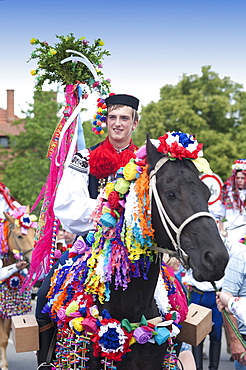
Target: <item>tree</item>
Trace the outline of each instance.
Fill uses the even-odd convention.
[[[181,131],[188,132],[196,136],[199,142],[204,142],[204,156],[210,161],[211,169],[225,179],[230,175],[230,168],[233,161],[240,157],[245,157],[245,140],[240,140],[240,138],[245,137],[246,112],[245,93],[242,85],[234,82],[228,77],[220,78],[219,75],[211,70],[211,66],[205,66],[201,68],[202,76],[194,75],[187,76],[185,73],[177,85],[166,85],[160,89],[160,100],[157,102],[152,102],[142,108],[141,115],[141,123],[138,127],[135,134],[134,139],[137,145],[143,145],[147,131],[153,139],[163,135],[167,131]]]
[[[58,113],[60,106],[56,100],[56,94],[53,90],[48,92],[35,92],[34,97],[34,102],[26,113],[26,117],[24,121],[24,125],[25,131],[21,132],[19,136],[12,136],[10,139],[11,157],[5,152],[4,165],[4,172],[3,181],[10,190],[12,195],[22,204],[28,204],[32,205],[35,201],[45,181],[49,171],[49,159],[46,158],[47,151],[51,137],[58,122],[59,122]],[[20,121],[13,123],[19,125]]]

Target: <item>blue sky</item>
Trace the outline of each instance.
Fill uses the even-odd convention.
[[[50,44],[55,43],[55,34],[66,35],[71,32],[77,37],[85,36],[90,42],[99,37],[105,41],[105,48],[112,53],[104,62],[104,72],[106,77],[112,80],[112,91],[116,93],[128,93],[138,97],[142,105],[158,100],[160,88],[166,84],[176,84],[183,74],[200,74],[202,65],[211,65],[213,71],[219,73],[220,77],[229,76],[233,81],[243,84],[246,90],[246,0],[208,0],[204,1],[180,0],[155,0],[149,1],[127,0],[123,2],[109,0],[105,2],[101,1],[75,0],[71,1],[57,0],[30,1],[2,0],[0,4],[0,107],[6,109],[6,89],[15,89],[15,113],[21,117],[21,109],[25,111],[32,100],[34,88],[34,80],[29,71],[36,68],[36,62],[25,63],[34,48],[28,41],[33,37],[46,41]],[[51,86],[47,85],[44,89],[49,90]]]

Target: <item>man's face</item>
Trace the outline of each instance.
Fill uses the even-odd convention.
[[[64,234],[65,243],[68,244],[72,244],[74,240],[75,236],[76,235],[67,231],[65,231]]]
[[[245,175],[241,172],[237,172],[235,178],[235,182],[238,189],[240,189],[240,190],[245,188]]]
[[[108,114],[107,120],[108,134],[109,139],[112,145],[119,149],[121,149],[128,145],[131,139],[132,135],[132,131],[136,128],[138,123],[137,121],[133,122],[132,116],[133,112],[132,108],[128,106],[124,106],[116,109],[111,110]]]

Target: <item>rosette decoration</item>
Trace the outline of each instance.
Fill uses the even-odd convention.
[[[246,159],[239,159],[235,161],[234,162],[232,166],[232,170],[234,174],[237,171],[246,171]]]
[[[85,143],[83,131],[83,127],[80,121],[80,112],[85,101],[90,93],[95,92],[99,94],[100,100],[109,93],[110,83],[110,79],[105,79],[102,70],[104,57],[111,54],[103,48],[104,43],[100,38],[91,43],[83,37],[76,39],[72,33],[65,36],[61,36],[55,35],[58,41],[53,45],[35,38],[31,38],[30,42],[35,48],[28,61],[37,60],[37,67],[31,74],[35,76],[36,82],[36,89],[41,90],[44,82],[52,83],[55,82],[59,83],[65,87],[65,97],[66,101],[62,119],[56,128],[50,143],[47,156],[50,160],[50,171],[46,181],[32,209],[43,199],[43,203],[39,220],[39,224],[36,236],[36,246],[33,252],[28,278],[24,285],[28,286],[32,286],[39,277],[42,271],[47,274],[55,260],[56,236],[60,223],[54,216],[53,208],[55,199],[56,191],[63,173],[63,169],[66,163],[70,163],[73,154],[77,151],[85,148]],[[103,109],[103,105],[101,105],[99,108]]]
[[[31,227],[36,229],[37,227],[37,219],[36,215],[27,213],[27,207],[23,206],[21,206],[13,211],[12,216],[17,219],[15,221],[16,226],[21,228],[21,232],[23,235],[27,235],[27,229]]]
[[[173,158],[177,158],[180,159],[184,158],[195,159],[203,156],[202,148],[203,144],[198,143],[194,136],[187,133],[180,132],[179,130],[175,132],[168,132],[163,136],[158,138],[160,143],[157,149],[158,151],[168,155]]]
[[[158,151],[168,156],[170,160],[181,159],[188,159],[192,160],[194,164],[197,168],[199,172],[203,173],[212,174],[208,161],[203,157],[203,150],[202,152],[203,144],[197,142],[195,136],[188,133],[184,133],[180,131],[172,132],[168,132],[164,135],[158,138],[158,140],[152,140],[152,143],[156,146]]]

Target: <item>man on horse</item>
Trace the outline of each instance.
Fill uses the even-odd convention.
[[[96,199],[99,193],[101,188],[105,186],[108,178],[113,179],[118,169],[126,165],[131,158],[135,158],[134,152],[137,148],[132,141],[132,133],[136,128],[138,124],[138,111],[139,100],[133,96],[121,94],[112,94],[104,100],[107,107],[107,115],[106,122],[108,130],[108,136],[104,141],[88,149],[81,150],[75,154],[69,167],[65,169],[57,192],[54,209],[56,217],[60,220],[65,229],[77,235],[86,235],[88,231],[93,229],[93,223],[90,217],[95,209],[97,203]],[[54,331],[49,316],[41,312],[46,302],[46,295],[49,289],[50,283],[50,278],[53,273],[56,264],[43,283],[38,293],[38,298],[36,312],[36,316],[40,326],[47,329],[40,332],[40,350],[38,353],[38,361],[39,365],[46,362],[52,336]],[[64,265],[69,253],[65,253],[61,258],[59,262]]]

